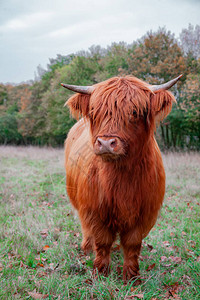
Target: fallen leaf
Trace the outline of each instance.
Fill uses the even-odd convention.
[[[196,242],[192,240],[190,240],[187,242],[191,244],[189,245],[193,248],[195,248],[196,244]]]
[[[184,274],[182,277],[182,282],[183,282],[188,285],[191,286],[191,278],[187,275]]]
[[[164,286],[167,288],[167,293],[166,291],[165,297],[168,299],[175,299],[180,300],[178,299],[182,300],[181,299],[178,295],[177,293],[181,290],[184,289],[184,286],[180,286],[178,282],[176,282],[173,284],[169,286],[167,285]]]
[[[20,267],[23,268],[28,268],[27,264],[26,266],[21,260],[20,263]]]
[[[42,267],[43,267],[45,266],[41,263],[37,263],[37,266]]]
[[[150,251],[152,254],[157,253],[157,251],[158,250],[154,249]]]
[[[144,298],[144,294],[136,294],[133,296],[139,299],[143,299]]]
[[[50,269],[53,270],[54,270],[54,263],[50,263],[49,266]]]
[[[93,283],[92,279],[89,278],[85,280],[85,283],[89,285],[92,285]]]
[[[187,275],[184,274],[182,277],[184,279],[191,280],[191,278]]]
[[[155,267],[155,263],[154,263],[146,268],[146,271],[150,271],[151,270]]]
[[[174,247],[171,246],[166,249],[170,252],[174,252]]]
[[[81,260],[81,264],[84,265],[86,264],[86,261],[85,260]]]
[[[148,249],[150,252],[153,248],[153,246],[149,244],[147,244]]]
[[[40,278],[48,275],[47,272],[43,272],[43,271],[39,273],[38,274],[39,279]]]
[[[43,239],[47,237],[48,235],[48,229],[42,229],[44,230],[40,231],[40,235],[41,235]]]
[[[14,257],[16,256],[12,253],[8,253],[8,258],[9,260],[13,258]]]
[[[149,256],[148,255],[142,256],[144,255],[140,255],[139,258],[142,262],[143,261],[149,258]]]
[[[135,292],[139,289],[137,288],[132,286],[130,290],[131,292]]]
[[[169,259],[178,264],[179,263],[182,261],[181,257],[178,257],[170,256]]]
[[[169,241],[163,241],[164,246],[169,247],[167,246],[171,246],[170,245]]]
[[[78,233],[74,233],[74,236],[79,237],[80,235],[79,231]]]
[[[167,261],[167,257],[165,256],[161,256],[161,260],[159,261],[163,261],[161,262]]]
[[[44,263],[47,259],[48,258],[41,258],[41,259]]]
[[[50,263],[48,267],[47,269],[46,267],[46,271],[50,272],[54,272],[59,266],[59,264],[58,262],[54,268],[54,263]]]
[[[161,273],[161,276],[163,276],[168,272],[166,271],[165,271]]]
[[[0,273],[3,269],[3,266],[1,262],[0,265]]]
[[[132,300],[137,299],[143,299],[144,295],[142,294],[135,294],[130,296],[129,296],[124,299],[129,300],[131,300],[134,299]]]
[[[20,299],[21,298],[21,294],[16,293],[13,295],[15,299]]]
[[[166,267],[170,267],[172,265],[170,264],[166,264],[162,266]]]
[[[43,251],[45,251],[49,249],[51,247],[48,245],[46,245],[43,247]]]
[[[28,292],[29,296],[30,296],[35,299],[46,299],[48,296],[48,294],[43,294],[35,292],[35,290],[32,292]]]
[[[56,233],[60,233],[60,228],[54,228],[54,232]]]

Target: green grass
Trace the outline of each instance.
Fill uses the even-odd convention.
[[[200,284],[199,280],[200,264],[200,236],[199,232],[200,210],[200,193],[199,189],[200,175],[200,155],[196,153],[186,154],[169,153],[163,156],[166,168],[167,182],[165,201],[156,225],[144,241],[140,259],[140,269],[142,284],[135,288],[132,283],[123,285],[121,272],[123,261],[123,256],[120,250],[113,251],[110,275],[106,278],[102,276],[96,279],[92,279],[93,254],[85,256],[80,249],[81,239],[81,232],[78,219],[74,217],[65,190],[64,154],[62,150],[28,147],[1,147],[0,149],[0,299],[35,299],[43,294],[46,299],[162,299],[200,299]],[[46,250],[42,249],[47,245]]]

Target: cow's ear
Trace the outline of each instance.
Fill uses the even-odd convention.
[[[156,91],[155,93],[151,95],[151,112],[153,117],[155,118],[156,122],[159,122],[163,120],[170,112],[172,108],[172,104],[177,102],[176,101],[175,98],[172,93],[166,90],[159,90],[161,91]]]
[[[89,109],[90,95],[86,94],[82,94],[78,93],[68,99],[64,106],[68,106],[73,117],[77,119],[78,120],[80,116],[87,117],[89,112]]]

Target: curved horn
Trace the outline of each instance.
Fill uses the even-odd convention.
[[[171,80],[166,83],[159,85],[151,85],[150,88],[153,92],[163,89],[166,90],[170,89],[183,75],[182,73],[181,75],[180,75],[174,79]]]
[[[93,92],[94,88],[93,86],[80,86],[72,85],[61,83],[62,86],[68,89],[78,93],[89,94],[91,94]]]

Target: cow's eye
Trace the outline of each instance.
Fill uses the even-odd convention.
[[[137,112],[135,111],[133,111],[133,117],[136,118],[137,118]]]
[[[135,123],[136,120],[138,116],[136,111],[133,111],[129,116],[129,121]]]

